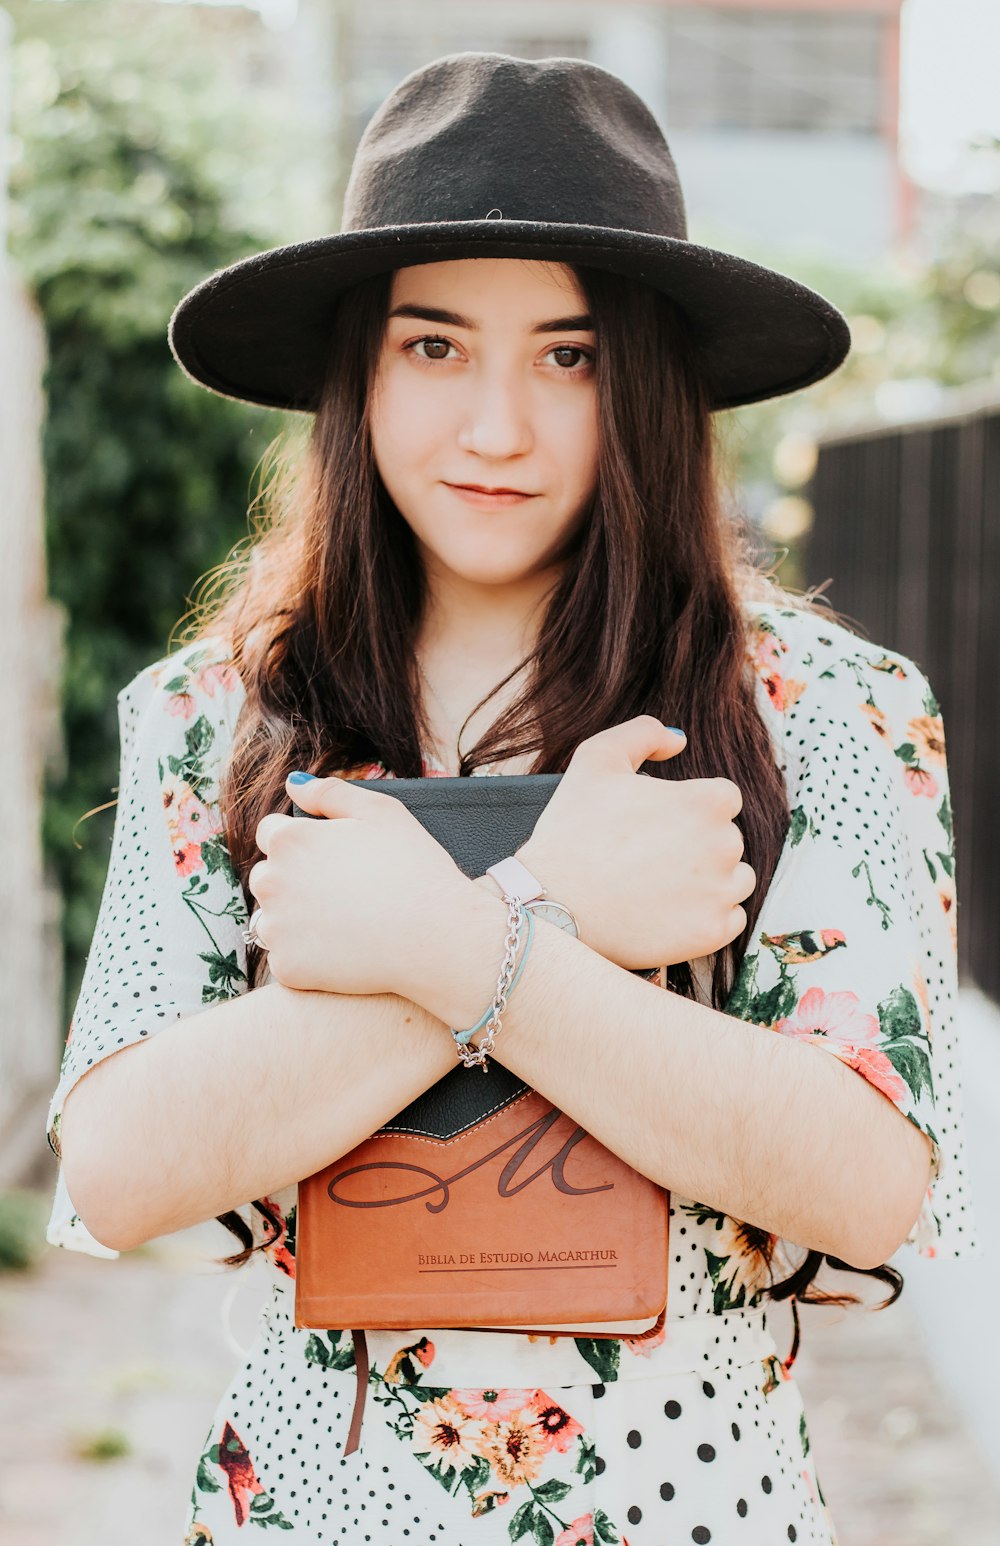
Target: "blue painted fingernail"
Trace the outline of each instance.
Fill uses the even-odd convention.
[[[294,771],[288,777],[288,782],[295,784],[302,784],[308,781],[314,780],[316,776],[307,772],[299,771]]]
[[[677,734],[682,736],[686,734],[680,727],[670,726],[665,727],[665,728]]]

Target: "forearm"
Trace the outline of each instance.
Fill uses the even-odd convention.
[[[642,981],[549,925],[539,923],[529,961],[505,1011],[497,1051],[502,1062],[632,1165],[679,1195],[698,1200],[798,1244],[833,1254],[856,1266],[876,1265],[893,1252],[917,1215],[929,1175],[929,1141],[879,1091],[829,1053],[695,1003]],[[503,930],[505,911],[501,901],[484,897],[463,919],[447,984],[438,1001],[419,995],[434,1011],[471,1022]]]
[[[445,1028],[422,1008],[394,995],[353,996],[298,992],[275,982],[181,1020],[150,1040],[115,1053],[86,1074],[67,1096],[62,1119],[63,1164],[68,1192],[88,1228],[103,1244],[122,1250],[221,1214],[310,1176],[358,1143],[456,1065],[453,1043]]]

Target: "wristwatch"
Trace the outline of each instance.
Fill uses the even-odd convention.
[[[512,855],[488,867],[486,871],[496,881],[505,897],[516,897],[536,917],[552,923],[574,938],[579,938],[579,930],[575,917],[567,906],[548,897],[545,888],[516,856]]]

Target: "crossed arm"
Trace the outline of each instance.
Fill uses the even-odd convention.
[[[930,1175],[929,1141],[881,1092],[830,1054],[648,984],[550,925],[539,923],[530,959],[506,1008],[497,1048],[502,1062],[640,1171],[669,1188],[798,1244],[829,1253],[859,1268],[880,1264],[899,1246],[917,1216]],[[491,879],[481,877],[460,913],[442,920],[440,958],[428,960],[413,1002],[392,994],[354,996],[294,991],[275,983],[183,1019],[136,1051],[127,1047],[97,1065],[72,1088],[62,1114],[62,1145],[68,1191],[90,1232],[119,1251],[267,1196],[322,1168],[359,1142],[456,1065],[448,1026],[475,1022],[495,977],[508,915]]]

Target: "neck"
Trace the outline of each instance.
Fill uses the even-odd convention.
[[[557,576],[548,572],[511,586],[485,586],[465,581],[459,576],[429,576],[423,617],[417,631],[416,648],[423,661],[459,657],[469,672],[501,677],[534,649],[541,617]]]

